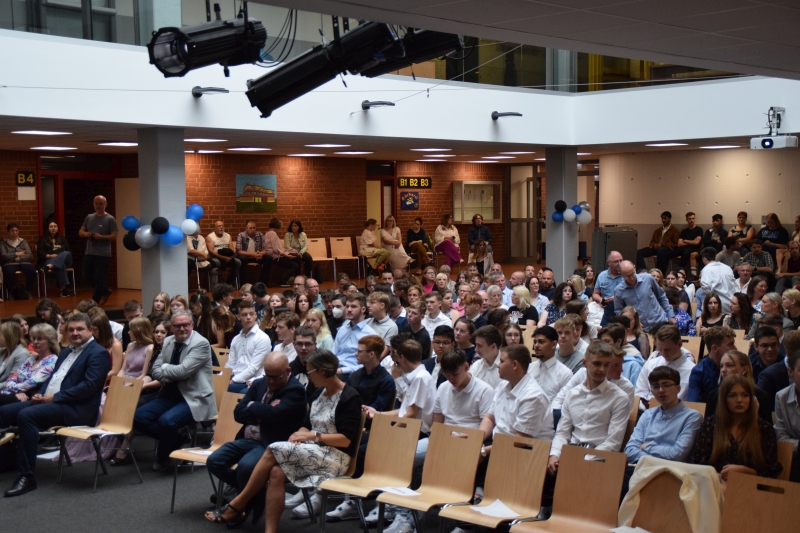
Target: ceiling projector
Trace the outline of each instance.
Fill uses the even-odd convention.
[[[750,148],[759,150],[764,149],[796,148],[798,147],[798,137],[787,135],[775,135],[773,136],[766,136],[751,138],[750,143]]]

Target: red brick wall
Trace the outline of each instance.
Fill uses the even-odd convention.
[[[405,239],[405,231],[412,226],[414,218],[418,216],[423,218],[425,228],[431,238],[443,215],[452,211],[453,181],[479,180],[505,182],[506,166],[501,164],[437,163],[407,162],[397,162],[397,175],[403,177],[432,177],[432,189],[419,189],[420,207],[417,211],[400,211],[399,192],[395,210],[398,227],[402,230],[403,239]],[[493,242],[493,256],[498,263],[506,260],[506,242],[503,224],[487,224],[492,234]],[[461,240],[461,251],[463,258],[467,261],[469,249],[467,234],[473,212],[466,215],[470,220],[465,224],[457,224]],[[508,215],[503,213],[504,218]]]
[[[13,222],[19,224],[20,237],[25,238],[33,249],[39,239],[38,217],[38,201],[18,201],[18,194],[15,175],[17,171],[37,171],[37,154],[33,152],[9,151],[0,151],[0,224],[1,222],[0,233],[4,238],[6,234],[5,228],[8,223]]]

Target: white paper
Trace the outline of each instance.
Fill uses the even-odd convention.
[[[110,434],[114,433],[104,430],[100,428],[93,428],[91,427],[81,428],[75,427],[77,428],[72,428],[70,429],[75,429],[79,431],[88,433],[96,435],[100,435]]]
[[[521,516],[521,515],[513,511],[500,500],[496,500],[488,506],[470,506],[471,509],[484,515],[499,518],[516,518]]]
[[[382,487],[377,489],[389,493],[404,496],[417,496],[422,493],[417,492],[405,487]]]
[[[49,452],[41,454],[36,457],[39,459],[46,460],[57,459],[59,455],[59,451],[57,450],[55,451]]]
[[[615,533],[650,533],[649,531],[639,527],[622,526],[609,530]]]
[[[210,456],[213,452],[212,450],[191,450],[192,453],[199,455],[206,456]]]

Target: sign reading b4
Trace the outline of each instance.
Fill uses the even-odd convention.
[[[23,171],[19,171],[15,174],[16,178],[16,185],[19,187],[36,187],[36,176],[35,172]]]

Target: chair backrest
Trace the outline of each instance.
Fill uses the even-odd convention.
[[[796,533],[800,519],[800,507],[797,503],[800,499],[800,483],[765,478],[733,471],[728,477],[724,507],[722,515],[720,533]]]
[[[683,348],[689,351],[694,357],[695,364],[699,361],[700,351],[701,337],[690,337],[684,336],[682,338],[683,344]]]
[[[788,481],[790,476],[794,453],[794,447],[792,443],[788,441],[778,441],[777,444],[778,448],[777,453],[778,462],[782,465],[783,469],[777,479]]]
[[[227,364],[229,357],[228,353],[223,353],[225,354],[221,354],[217,355],[217,359],[219,364],[219,368],[224,368]]]
[[[220,410],[221,403],[223,395],[227,391],[230,381],[232,372],[232,368],[212,367],[212,376],[215,398],[218,411]]]
[[[344,237],[340,238],[334,237],[330,237],[331,256],[335,258],[354,258],[353,253],[351,237]]]
[[[734,331],[736,335],[736,340],[744,340],[747,333],[747,330],[743,329],[737,329],[739,330],[734,330]]]
[[[361,421],[358,433],[357,441],[356,446],[356,451],[360,446],[366,421],[367,413],[362,411],[361,416]],[[355,471],[357,462],[356,458],[352,458],[348,466],[348,468],[345,474],[346,477],[352,477]]]
[[[632,523],[632,527],[640,527],[652,533],[692,533],[692,529],[688,519],[684,504],[679,495],[682,484],[680,480],[670,473],[663,472],[648,482],[639,492],[640,502],[635,516]]]
[[[314,260],[327,259],[329,258],[327,251],[327,246],[324,238],[316,238],[312,239],[307,239],[308,245],[308,252]]]
[[[426,488],[442,489],[452,495],[456,501],[467,501],[471,499],[474,493],[474,482],[481,448],[484,438],[484,432],[480,430],[443,424],[434,423],[431,429],[429,444],[423,469],[421,489]]]
[[[141,379],[117,376],[113,376],[108,389],[101,419],[101,424],[105,429],[127,433],[133,429],[133,420],[143,383]]]
[[[626,426],[626,430],[624,436],[621,448],[623,451],[635,428],[637,422],[638,414],[638,410],[641,400],[640,396],[635,396],[634,399]]]
[[[234,440],[242,425],[235,421],[234,416],[234,410],[240,399],[244,397],[244,394],[240,394],[225,392],[222,398],[214,433],[213,441],[215,446],[223,444]]]
[[[580,520],[611,528],[616,526],[623,479],[627,458],[624,453],[602,451],[566,445],[562,447],[553,502],[553,516],[566,517],[573,520]],[[576,497],[579,493],[588,497]]]
[[[552,442],[497,433],[493,440],[491,456],[486,474],[485,497],[487,501],[498,499],[524,516],[535,516],[539,511],[549,455]]]
[[[411,484],[413,472],[413,462],[422,422],[420,419],[399,418],[394,416],[382,415],[373,417],[364,465],[364,475],[376,475],[387,481],[387,486],[405,487]]]
[[[745,354],[749,354],[751,343],[749,340],[741,339],[737,337],[734,342],[737,350]]]
[[[532,353],[533,349],[533,337],[536,330],[538,326],[521,326],[522,332],[522,342]]]

